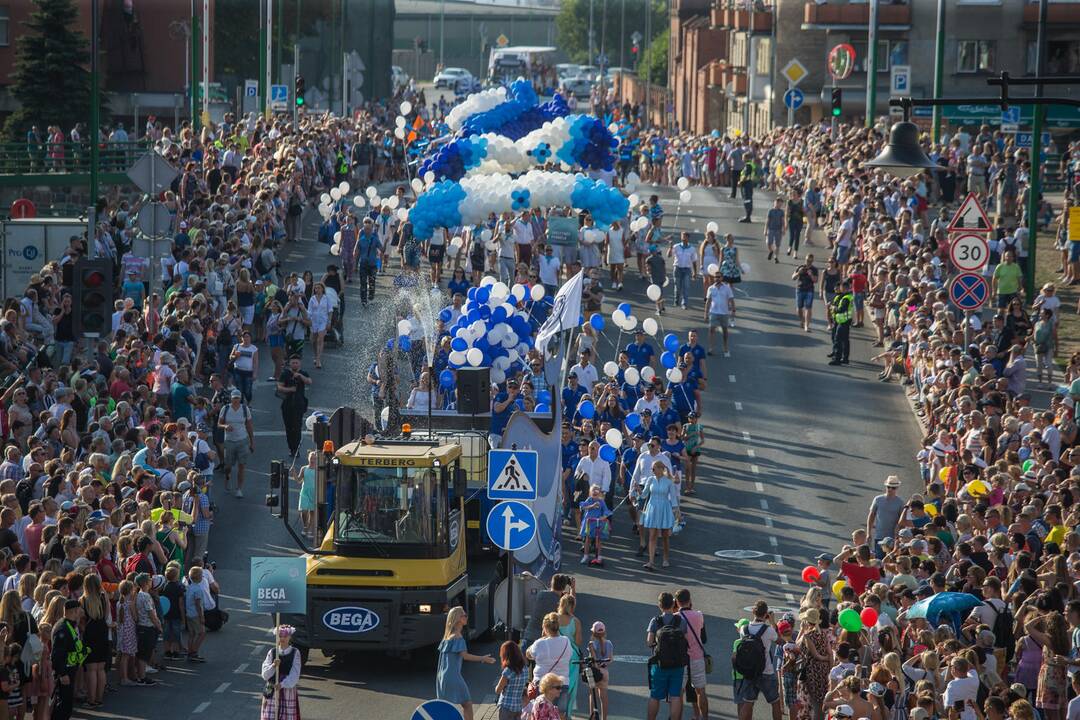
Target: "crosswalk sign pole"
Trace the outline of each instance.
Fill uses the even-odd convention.
[[[514,551],[507,551],[507,577],[508,581],[507,588],[506,619],[506,641],[514,641],[513,604],[514,578]]]

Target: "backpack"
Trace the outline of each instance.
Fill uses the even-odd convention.
[[[762,675],[766,666],[766,658],[765,647],[761,638],[769,626],[764,624],[757,632],[751,635],[745,628],[742,635],[735,645],[731,660],[733,669],[746,679],[756,679]]]
[[[654,658],[661,669],[681,668],[688,664],[688,643],[677,617],[672,624],[664,624],[663,616],[656,616],[659,626],[655,636],[656,642],[654,654]]]
[[[25,477],[17,483],[15,490],[15,494],[24,515],[28,513],[29,506],[33,499],[33,494],[35,481],[29,477]]]
[[[195,452],[194,465],[197,470],[204,471],[210,468],[210,462],[207,452],[198,450],[199,446],[198,443],[195,448]],[[204,441],[200,440],[197,442],[205,445]]]
[[[1003,608],[999,611],[991,602],[985,602],[996,613],[992,628],[995,638],[994,646],[1005,650],[1007,662],[1011,660],[1015,649],[1014,626],[1014,619],[1008,604],[1003,602]]]

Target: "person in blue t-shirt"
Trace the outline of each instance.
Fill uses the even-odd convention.
[[[688,341],[679,348],[678,355],[681,359],[685,357],[686,353],[691,353],[693,357],[693,369],[698,372],[704,377],[704,367],[703,362],[707,354],[705,348],[698,343],[698,334],[696,330],[690,330],[688,333]]]
[[[661,437],[665,437],[667,428],[671,425],[681,425],[681,418],[679,413],[672,405],[670,394],[666,393],[659,397],[660,403],[660,408],[659,412],[655,414],[654,422],[663,432],[659,433]]]
[[[685,368],[684,371],[684,380],[679,383],[670,383],[669,388],[674,408],[684,423],[689,413],[697,410],[697,382]]]
[[[512,379],[506,382],[506,390],[498,392],[493,400],[489,441],[491,447],[496,448],[500,443],[507,424],[513,412],[517,407],[516,403],[519,393],[519,383]]]
[[[570,372],[567,381],[567,386],[561,392],[561,397],[563,404],[563,409],[564,415],[575,413],[582,397],[586,394],[586,390],[579,384],[576,372]]]
[[[652,359],[656,353],[654,348],[646,341],[644,331],[639,328],[635,333],[635,340],[626,346],[625,351],[628,357],[630,364],[639,369],[650,364]]]

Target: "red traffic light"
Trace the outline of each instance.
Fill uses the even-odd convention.
[[[88,270],[90,271],[85,271],[82,277],[82,285],[86,288],[97,288],[104,284],[105,280],[104,274],[102,272],[95,270]]]

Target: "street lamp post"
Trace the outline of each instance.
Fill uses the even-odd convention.
[[[869,0],[868,56],[868,63],[866,84],[865,127],[874,127],[874,117],[876,112],[878,51],[877,43],[878,25],[878,0]]]
[[[1041,166],[1042,144],[1041,140],[1043,119],[1045,108],[1036,104],[1033,109],[1032,136],[1028,201],[1026,214],[1028,231],[1027,245],[1028,253],[1025,270],[1025,286],[1026,296],[1029,302],[1035,298],[1035,273],[1037,246],[1038,216],[1039,201],[1041,193]],[[1045,37],[1048,11],[1048,0],[1040,0],[1036,40],[1036,59],[1035,78],[1041,77],[1045,71],[1046,41]],[[1036,98],[1043,95],[1043,82],[1036,82]]]
[[[940,98],[943,92],[945,41],[946,0],[938,0],[936,28],[936,41],[933,94],[934,98]],[[941,106],[935,106],[933,110],[932,133],[932,139],[935,144],[940,142],[942,111]]]

